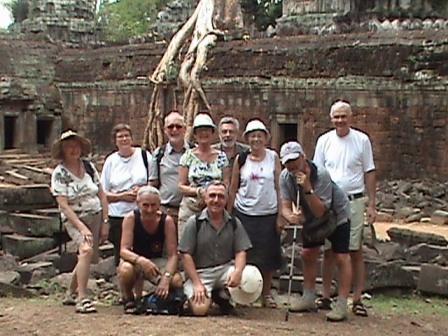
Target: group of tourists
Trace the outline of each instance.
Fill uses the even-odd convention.
[[[271,133],[260,119],[249,120],[242,134],[246,144],[237,142],[240,132],[238,120],[232,117],[222,117],[217,127],[209,114],[199,113],[193,121],[194,146],[185,140],[186,126],[182,115],[174,111],[164,118],[164,132],[168,142],[151,153],[134,145],[129,125],[119,124],[112,129],[112,138],[117,150],[106,158],[100,178],[96,168],[83,158],[91,151],[90,142],[73,131],[65,131],[52,147],[53,157],[61,161],[52,174],[52,191],[59,205],[66,230],[78,247],[78,262],[74,270],[71,284],[63,303],[75,305],[78,313],[96,312],[96,308],[86,293],[90,264],[96,262],[99,244],[107,239],[113,244],[115,261],[125,313],[135,313],[143,291],[143,280],[148,280],[156,285],[155,295],[165,300],[174,290],[183,289],[192,315],[206,315],[213,302],[225,313],[235,312],[228,290],[242,287],[247,268],[256,266],[263,280],[259,304],[268,308],[277,308],[277,302],[271,292],[273,274],[281,267],[280,235],[286,225],[304,225],[322,217],[331,209],[335,215],[336,227],[326,239],[308,241],[304,235],[302,253],[304,278],[303,293],[300,299],[291,301],[290,310],[300,312],[328,309],[327,320],[342,321],[348,318],[347,299],[353,286],[353,314],[367,316],[367,310],[361,300],[365,277],[362,249],[363,232],[375,220],[375,169],[370,141],[367,135],[351,127],[352,110],[347,102],[339,101],[331,106],[330,117],[335,128],[318,138],[313,161],[308,160],[299,142],[287,142],[281,146],[280,155],[268,147]],[[323,296],[318,300],[315,287],[317,260],[322,247],[325,252],[323,267]],[[331,285],[335,266],[338,270],[338,295],[335,301],[331,297]],[[221,142],[213,145],[216,131]]]

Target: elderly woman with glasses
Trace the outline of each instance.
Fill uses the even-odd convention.
[[[132,132],[130,126],[126,124],[117,124],[112,130],[112,140],[117,150],[107,157],[104,164],[101,176],[101,182],[104,188],[109,204],[109,213],[110,227],[109,240],[114,246],[115,267],[119,265],[120,257],[120,246],[122,231],[122,223],[125,215],[137,208],[136,199],[139,188],[148,184],[152,158],[151,154],[142,148],[138,148],[133,146]]]
[[[62,304],[69,305],[76,305],[76,313],[95,313],[96,309],[91,301],[87,296],[87,286],[90,270],[90,264],[98,262],[98,249],[99,243],[107,238],[108,232],[108,210],[106,197],[101,186],[98,173],[93,165],[88,161],[80,159],[90,153],[91,147],[90,142],[73,131],[69,130],[63,133],[58,141],[53,144],[52,151],[52,157],[60,161],[52,173],[51,184],[52,193],[55,197],[61,212],[61,218],[68,234],[78,247],[78,260],[74,270],[69,290]]]
[[[212,144],[216,127],[212,119],[208,114],[200,113],[195,118],[193,124],[193,132],[197,147],[187,150],[180,160],[179,175],[179,188],[183,195],[183,197],[180,205],[178,227],[179,238],[183,237],[182,236],[184,224],[193,215],[200,213],[205,206],[203,198],[206,186],[213,181],[222,181],[228,185],[230,174],[230,170],[228,160],[226,154],[222,151],[213,148]]]

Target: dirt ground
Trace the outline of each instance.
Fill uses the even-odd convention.
[[[335,335],[339,336],[352,335],[372,336],[385,335],[389,336],[400,335],[448,335],[448,319],[444,316],[427,314],[419,311],[412,314],[379,311],[374,307],[369,310],[369,317],[364,318],[351,315],[348,321],[343,323],[330,323],[325,321],[325,313],[309,314],[290,314],[289,321],[285,322],[285,309],[239,308],[239,317],[213,316],[202,318],[168,316],[134,316],[124,315],[120,306],[98,306],[99,313],[91,315],[81,315],[74,313],[73,307],[63,307],[59,301],[53,297],[48,299],[22,299],[0,298],[0,335],[47,335],[90,335],[94,336],[131,335],[274,335]],[[414,224],[403,225],[386,223],[378,223],[376,227],[379,238],[387,238],[386,230],[392,225],[441,234],[448,238],[448,227],[430,225]]]
[[[343,336],[354,335],[370,336],[385,335],[389,336],[400,335],[427,335],[431,333],[438,335],[448,335],[448,321],[446,317],[438,316],[408,315],[384,315],[372,310],[368,318],[351,316],[348,322],[336,323],[325,322],[324,313],[298,314],[291,314],[288,322],[284,322],[285,310],[281,309],[272,310],[256,308],[241,308],[239,317],[214,316],[203,318],[169,316],[131,316],[122,314],[121,307],[114,306],[100,307],[98,314],[88,315],[81,315],[74,313],[72,307],[63,307],[58,301],[38,299],[34,300],[2,299],[0,303],[0,335],[91,335],[95,336],[106,335],[241,335],[333,335]]]

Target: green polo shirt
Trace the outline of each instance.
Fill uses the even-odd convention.
[[[232,224],[231,217],[227,212],[224,212],[224,220],[225,224],[218,231],[214,228],[209,219],[207,208],[202,211],[198,218],[201,223],[198,230],[196,223],[196,216],[190,217],[185,225],[184,231],[179,244],[178,250],[182,253],[187,253],[192,256],[197,269],[206,268],[224,264],[234,259],[236,252],[245,251],[252,247],[250,240],[244,228],[238,218],[235,218],[236,222],[236,227]]]

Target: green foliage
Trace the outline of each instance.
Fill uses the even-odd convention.
[[[371,301],[374,310],[382,314],[417,316],[426,315],[426,316],[433,315],[438,315],[448,317],[448,305],[445,299],[435,297],[427,298],[411,295],[397,297],[380,295],[373,298],[372,303]]]
[[[282,0],[241,0],[241,6],[243,11],[246,16],[250,20],[255,23],[256,27],[260,30],[264,30],[270,25],[275,26],[276,24],[275,20],[282,15]]]
[[[28,17],[29,1],[30,0],[10,0],[6,2],[5,3],[5,7],[10,11],[12,16],[15,23],[19,23],[23,21]]]
[[[155,23],[156,15],[166,4],[169,0],[128,0],[106,1],[108,0],[101,2],[99,13],[99,21],[103,26],[106,40],[113,42],[121,42],[126,41],[131,37],[147,33],[150,26]]]

